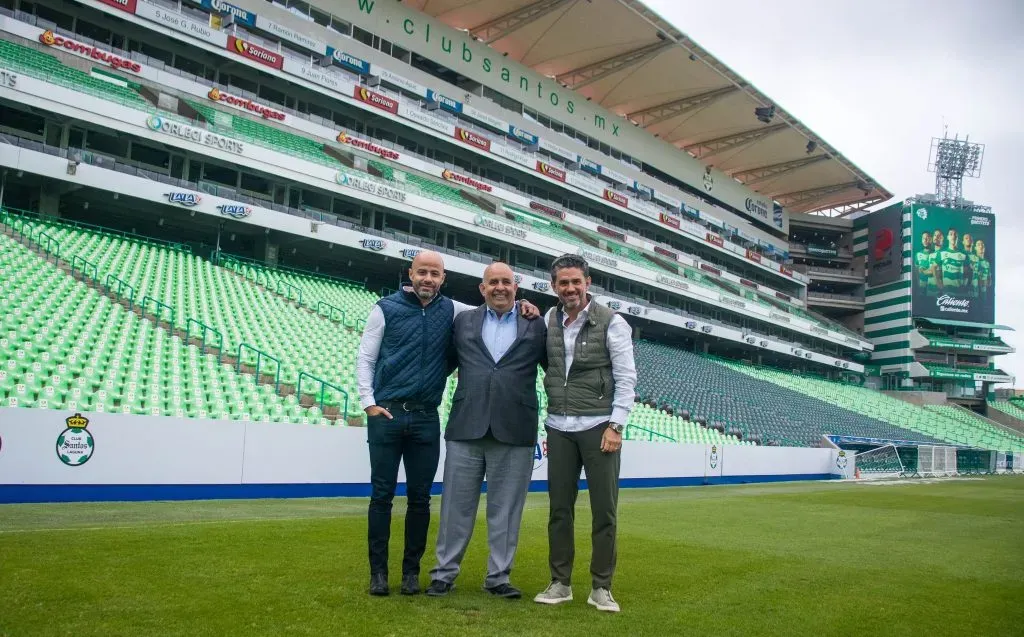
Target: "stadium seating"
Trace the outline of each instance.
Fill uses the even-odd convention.
[[[268,148],[320,164],[341,169],[341,164],[325,153],[321,142],[254,120],[242,117],[194,100],[184,100],[205,119],[210,130],[229,137]],[[0,60],[13,60],[26,66],[26,72],[59,84],[64,77],[63,85],[121,103],[130,102],[130,106],[151,111],[157,110],[132,88],[126,88],[101,80],[62,64],[55,57],[4,40],[0,52]],[[395,169],[383,161],[371,160],[369,165],[391,185],[451,205],[477,212],[481,209],[462,196],[458,188],[425,177]],[[771,304],[752,291],[740,291],[737,285],[702,273],[682,264],[680,274],[702,286],[742,296],[751,302],[789,312],[828,328],[845,331],[842,327],[795,306]],[[661,272],[666,270],[643,256],[640,251],[600,236],[610,251],[646,269]],[[545,228],[534,222],[532,229],[575,245],[582,243],[579,238],[554,223]],[[347,171],[371,181],[378,181],[377,177],[350,167],[344,167]],[[161,116],[178,121],[187,121],[177,114],[160,111]]]
[[[1024,409],[1016,402],[1008,400],[996,400],[988,402],[988,406],[1015,418],[1024,422]]]
[[[73,278],[6,235],[0,233],[0,296],[6,309],[0,334],[0,358],[4,360],[0,375],[0,392],[5,406],[209,418],[326,423],[318,408],[302,409],[294,395],[284,398],[267,386],[258,386],[252,376],[237,373],[230,365],[219,363],[215,354],[202,355],[197,347],[187,347],[182,339]]]
[[[126,87],[98,78],[77,69],[62,64],[56,57],[28,47],[6,40],[0,40],[0,61],[10,69],[38,79],[43,79],[50,83],[82,92],[132,108],[149,111],[153,109],[153,105],[147,101],[130,85]]]
[[[0,291],[15,309],[6,314],[0,327],[0,350],[6,366],[0,371],[0,396],[11,406],[109,411],[142,414],[333,424],[345,424],[345,418],[335,418],[341,398],[329,389],[322,404],[305,405],[288,388],[300,372],[310,373],[344,389],[350,397],[348,416],[359,416],[354,370],[359,331],[378,296],[353,282],[227,257],[222,268],[192,255],[183,247],[67,222],[4,214],[5,227],[27,243],[47,246],[55,255],[59,244],[65,270],[91,282],[92,287],[76,280],[8,236],[0,234],[0,263],[6,284]],[[627,438],[671,442],[750,444],[638,403],[628,423]],[[245,342],[279,359],[286,396],[280,396],[274,360],[255,379],[251,349],[237,350]],[[224,335],[222,353],[240,353],[244,365],[242,374],[195,338],[205,334],[208,344],[221,345],[197,320]],[[452,378],[442,405],[442,422],[446,422],[456,381]],[[546,397],[539,379],[540,426],[546,416]],[[45,321],[25,321],[45,311],[57,313]],[[97,344],[86,361],[83,353],[91,341]],[[40,334],[30,333],[29,324],[43,324]],[[60,334],[82,334],[73,344]],[[347,330],[329,320],[339,317]]]
[[[220,265],[234,271],[243,277],[294,300],[328,318],[339,317],[348,328],[361,329],[367,315],[380,297],[360,284],[352,281],[281,267],[270,267],[248,259],[227,255],[221,258]]]
[[[98,282],[113,289],[162,320],[172,320],[175,328],[192,335],[207,336],[228,356],[241,356],[243,366],[260,365],[261,374],[268,373],[288,385],[297,384],[300,372],[315,377],[306,379],[303,388],[311,392],[320,388],[320,378],[343,391],[326,391],[325,408],[344,409],[346,402],[350,414],[360,416],[353,374],[348,371],[354,367],[359,335],[269,290],[255,285],[232,272],[175,247],[128,239],[53,221],[25,220],[21,231],[38,238],[43,232],[60,245],[61,255],[70,260],[74,256],[86,261],[81,267],[90,271]],[[309,347],[309,338],[316,338],[322,347]]]
[[[1024,435],[1000,426],[969,410],[955,405],[924,405],[925,409],[933,413],[942,415],[949,420],[963,425],[960,430],[974,437],[974,441],[967,444],[971,446],[994,449],[1017,450],[1024,448]]]
[[[997,435],[992,433],[988,426],[980,427],[978,418],[964,419],[954,419],[942,411],[931,411],[868,388],[829,381],[824,379],[797,375],[773,368],[757,367],[723,360],[722,364],[748,375],[801,394],[889,424],[902,429],[878,437],[903,439],[929,443],[935,441],[996,450],[1021,450],[1021,440],[1010,435]]]
[[[705,419],[711,425],[720,424],[726,432],[735,431],[745,439],[756,436],[764,442],[773,441],[787,445],[807,446],[818,444],[823,434],[829,434],[886,438],[922,438],[888,423],[840,408],[794,391],[787,391],[763,379],[751,378],[732,369],[733,365],[641,339],[635,346],[638,367],[642,369],[658,369],[661,373],[640,375],[638,393],[641,397],[669,403],[676,411],[685,410],[695,419]]]

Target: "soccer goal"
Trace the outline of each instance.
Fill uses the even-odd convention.
[[[947,446],[920,445],[917,449],[917,474],[923,477],[947,477],[957,475],[957,457],[956,448]]]
[[[887,444],[868,450],[859,452],[855,455],[856,469],[861,479],[880,479],[902,477],[907,477],[907,468],[901,455],[901,450],[893,444]]]

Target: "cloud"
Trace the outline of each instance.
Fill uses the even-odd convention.
[[[681,3],[676,0],[645,0],[648,5],[795,116],[897,196],[895,200],[934,191],[934,176],[926,170],[931,137],[943,135],[944,128],[987,145],[982,178],[964,182],[964,197],[992,207],[997,217],[996,283],[997,322],[1024,329],[1024,220],[1020,214],[1020,181],[1024,171],[1024,133],[1019,119],[1024,110],[1024,40],[1018,33],[1024,21],[1024,3],[1013,0],[987,2],[904,0],[863,0],[855,5],[807,0],[779,0],[771,3],[749,0],[720,3]],[[1024,353],[995,357],[996,366],[1024,379]],[[1023,332],[1002,332],[1005,341],[1024,350]]]

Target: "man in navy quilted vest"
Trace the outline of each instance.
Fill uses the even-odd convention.
[[[420,592],[419,577],[421,559],[425,549],[430,520],[430,492],[439,461],[440,443],[439,407],[450,369],[453,323],[455,315],[473,308],[438,293],[446,277],[440,253],[425,250],[416,256],[409,271],[411,286],[379,300],[368,316],[358,353],[357,374],[360,403],[367,415],[367,432],[371,470],[371,497],[368,514],[368,535],[371,595],[388,596],[388,556],[392,503],[397,484],[399,464],[405,462],[407,502],[401,594],[412,595]],[[521,310],[527,317],[536,318],[540,313],[534,305],[524,302]]]

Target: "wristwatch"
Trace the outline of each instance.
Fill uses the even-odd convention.
[[[622,434],[624,429],[624,425],[619,423],[609,422],[608,428],[617,433]]]

